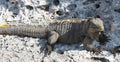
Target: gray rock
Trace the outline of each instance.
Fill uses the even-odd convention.
[[[107,34],[112,39],[105,45],[101,45],[102,48],[106,50],[109,50],[115,47],[116,46],[120,45],[119,39],[120,37],[120,20],[119,22],[120,16],[120,1],[118,0],[0,0],[0,25],[5,23],[12,24],[17,24],[21,23],[35,25],[43,25],[45,26],[49,24],[48,20],[49,21],[53,19],[51,18],[58,19],[77,18],[97,17],[101,18],[103,21],[104,19],[105,27],[105,31]],[[45,51],[41,52],[40,48],[44,47],[46,40],[44,39],[35,38],[27,37],[12,36],[8,35],[4,37],[5,36],[0,35],[0,62],[42,62],[40,61],[44,60],[44,62],[89,62],[99,62],[91,59],[89,58],[96,56],[103,57],[107,58],[111,62],[120,62],[120,54],[115,54],[115,56],[108,51],[104,51],[104,50],[99,54],[94,54],[91,52],[86,51],[82,46],[78,44],[76,45],[67,45],[57,44],[54,49],[56,49],[51,54],[44,57],[45,53],[43,52]],[[40,9],[41,5],[43,9],[45,8],[47,10],[45,10]],[[96,42],[95,45],[97,46]],[[58,54],[61,53],[63,54]]]

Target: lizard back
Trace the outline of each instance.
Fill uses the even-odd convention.
[[[88,25],[87,21],[78,19],[75,19],[71,21],[68,20],[64,21],[57,21],[59,22],[56,21],[50,24],[48,28],[49,28],[50,31],[56,31],[60,36],[58,40],[58,42],[63,43],[71,44],[72,43],[78,43],[83,41],[84,37],[86,34],[87,33],[86,30],[88,26]]]

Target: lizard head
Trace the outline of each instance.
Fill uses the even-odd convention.
[[[101,32],[104,31],[104,25],[102,20],[98,18],[89,18],[88,20],[89,24],[88,31],[88,36],[90,36],[90,38],[98,40],[100,35],[101,35]]]

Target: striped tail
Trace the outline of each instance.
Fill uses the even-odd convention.
[[[5,25],[7,26],[0,27],[0,35],[12,35],[25,36],[36,37],[41,38],[45,38],[47,34],[46,31],[47,33],[47,29],[44,27],[31,25],[7,25],[9,26]]]

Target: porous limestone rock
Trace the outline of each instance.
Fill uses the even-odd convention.
[[[120,0],[0,0],[0,25],[5,23],[14,24],[22,23],[26,24],[41,25],[46,25],[50,24],[47,22],[53,19],[59,19],[78,18],[97,17],[102,19],[103,21],[104,19],[105,29],[105,33],[110,36],[110,42],[109,42],[105,45],[101,45],[103,49],[107,49],[108,50],[113,48],[116,46],[120,45],[120,41],[119,43],[120,37],[120,20],[119,22],[120,16]],[[89,52],[85,50],[84,49],[81,45],[67,45],[57,44],[54,49],[56,49],[51,54],[44,58],[44,51],[42,53],[40,50],[41,47],[43,47],[46,41],[45,39],[34,38],[28,37],[10,36],[9,35],[5,36],[0,35],[0,62],[40,62],[44,59],[44,61],[51,62],[53,61],[58,62],[99,62],[91,59],[89,59],[93,56],[101,56],[106,58],[109,59],[110,62],[120,62],[120,54],[113,55],[108,51],[103,51],[99,54],[97,55]],[[57,53],[54,52],[58,52],[63,53],[61,54]]]

